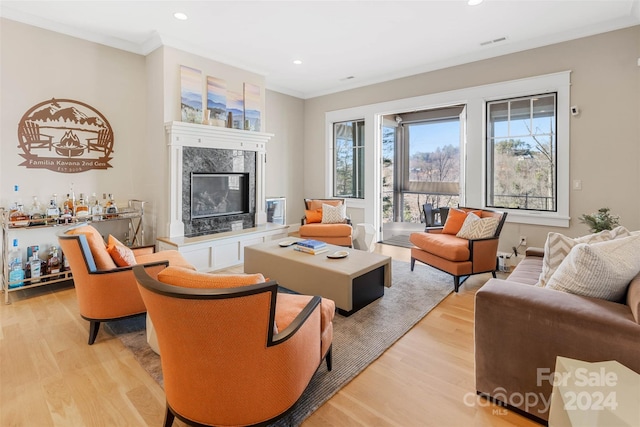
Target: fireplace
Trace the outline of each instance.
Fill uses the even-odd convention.
[[[249,213],[249,173],[191,173],[191,218],[195,219],[229,215]]]
[[[238,230],[250,229],[266,224],[265,199],[265,181],[266,143],[273,135],[266,133],[179,122],[171,122],[164,125],[168,135],[170,181],[167,231],[170,238],[179,237],[193,237]],[[196,206],[193,199],[199,199],[201,190],[192,186],[192,177],[197,181],[209,182],[215,192],[222,188],[228,187],[230,192],[224,191],[228,203],[224,206],[212,201]],[[242,195],[235,188],[244,188]]]

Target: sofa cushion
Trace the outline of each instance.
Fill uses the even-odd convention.
[[[305,210],[306,223],[308,224],[315,223],[321,223],[322,221],[322,209],[317,209],[313,210]]]
[[[265,279],[263,275],[258,273],[254,274],[213,274],[200,272],[182,267],[170,266],[158,273],[158,281],[175,286],[190,288],[230,288],[256,284],[264,283]]]
[[[322,206],[322,224],[337,224],[344,223],[346,219],[346,205],[342,204],[335,206],[324,204]]]
[[[116,238],[110,234],[108,237],[107,250],[109,254],[117,266],[122,267],[136,265],[136,259],[134,254],[132,250],[128,247],[122,243]]]
[[[574,294],[620,302],[626,294],[630,282],[640,271],[640,236],[631,236],[593,244],[581,243],[574,246],[547,283],[545,287]]]
[[[102,236],[96,228],[90,225],[84,225],[72,228],[67,231],[66,234],[75,235],[85,235],[88,244],[95,263],[98,270],[109,270],[117,267],[107,250],[107,247]]]
[[[460,230],[469,213],[473,213],[479,216],[483,215],[481,210],[466,211],[461,209],[451,208],[448,213],[447,219],[443,228],[442,233],[456,235]]]
[[[313,296],[292,294],[280,292],[277,294],[276,309],[276,325],[279,331],[283,331],[295,318],[309,302]],[[334,301],[326,298],[321,298],[321,330],[324,332],[331,323],[334,317],[335,311],[335,305]]]
[[[316,210],[320,209],[321,211],[323,204],[327,204],[333,206],[337,206],[341,204],[342,204],[342,200],[338,199],[310,199],[307,203],[307,209],[312,210]]]
[[[299,232],[300,236],[309,237],[340,237],[351,236],[352,232],[352,227],[348,224],[342,223],[340,224],[306,224],[300,227]]]
[[[470,240],[475,239],[489,238],[494,236],[500,220],[496,217],[489,217],[481,218],[477,215],[473,213],[469,213],[466,218],[460,230],[456,235],[457,237]]]
[[[457,237],[454,235],[439,233],[434,233],[418,232],[410,234],[410,242],[422,250],[448,260],[453,261],[468,261],[470,257],[469,243],[468,240]]]
[[[576,238],[567,237],[559,233],[552,232],[548,233],[544,248],[544,256],[542,269],[536,286],[544,287],[564,259],[569,253],[574,246],[580,243],[594,243],[612,240],[621,237],[627,237],[631,233],[624,227],[620,226],[610,230],[606,230],[596,233]]]

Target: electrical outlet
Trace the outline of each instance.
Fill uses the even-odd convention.
[[[526,246],[527,245],[527,241],[526,236],[520,236],[520,243],[518,243],[522,246]]]

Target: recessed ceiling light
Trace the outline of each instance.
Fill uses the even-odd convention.
[[[482,0],[468,0],[468,5],[471,6],[475,6],[480,4],[484,1]]]
[[[301,65],[303,63],[302,60],[298,59],[294,59],[296,60],[293,60],[293,64],[297,65]]]
[[[175,14],[174,12],[174,17],[179,20],[187,20],[188,18],[188,16],[184,13],[180,12],[176,12]]]

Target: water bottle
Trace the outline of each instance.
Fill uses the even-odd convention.
[[[13,239],[13,248],[10,254],[9,273],[9,282],[16,282],[9,285],[9,288],[15,288],[20,287],[24,285],[23,279],[25,278],[25,274],[22,265],[22,255],[19,249],[18,244],[18,239]]]

